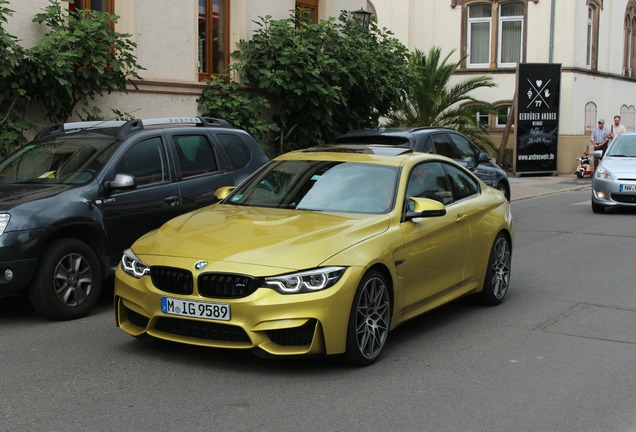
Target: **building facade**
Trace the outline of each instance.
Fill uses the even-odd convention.
[[[492,76],[498,87],[477,92],[472,96],[497,104],[502,116],[483,115],[478,118],[489,127],[494,143],[501,142],[505,128],[505,116],[513,105],[516,85],[516,68],[518,63],[556,63],[562,66],[559,130],[558,171],[562,173],[573,172],[577,163],[575,159],[589,143],[589,136],[598,118],[605,118],[608,125],[615,114],[619,114],[628,130],[636,129],[636,0],[279,0],[78,0],[82,7],[111,11],[120,16],[117,31],[130,34],[137,45],[137,61],[147,69],[140,72],[143,78],[129,94],[112,94],[97,103],[105,114],[110,106],[140,117],[163,117],[171,115],[191,115],[197,112],[196,100],[204,87],[204,80],[209,74],[221,72],[232,60],[229,55],[240,39],[249,39],[255,28],[258,17],[269,15],[275,18],[287,18],[296,6],[305,7],[314,20],[338,16],[341,10],[357,10],[362,7],[374,13],[380,27],[387,27],[410,49],[428,50],[431,46],[440,46],[443,53],[454,51],[452,59],[463,61],[455,81],[478,75]],[[47,0],[11,0],[8,7],[15,11],[6,28],[26,45],[34,43],[44,30],[31,21],[36,13],[48,4]],[[513,130],[508,149],[515,145]]]

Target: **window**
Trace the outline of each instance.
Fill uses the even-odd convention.
[[[489,67],[491,55],[491,21],[492,9],[490,5],[475,5],[469,7],[468,28],[468,60],[469,66],[478,67]]]
[[[432,136],[433,140],[433,145],[435,149],[435,153],[454,159],[458,159],[457,158],[454,147],[449,140],[445,133],[437,133]]]
[[[452,203],[452,194],[443,168],[440,163],[423,163],[414,167],[409,176],[407,188],[407,197],[416,197],[433,199],[446,204]]]
[[[635,130],[636,126],[636,108],[632,105],[628,106],[626,105],[622,105],[620,111],[621,119],[621,123],[625,126],[627,130]]]
[[[114,13],[114,0],[75,0],[74,3],[69,4],[69,10],[74,11],[80,9],[90,9],[110,13]]]
[[[313,23],[318,23],[318,0],[303,0],[301,1],[296,1],[295,4],[296,8],[301,10],[303,16],[308,22]]]
[[[193,176],[217,171],[217,165],[214,153],[207,139],[201,135],[194,135],[192,136],[179,136],[175,137],[176,143],[176,149],[183,178],[191,177]]]
[[[465,24],[465,44],[461,45],[466,58],[465,65],[469,68],[514,67],[523,60],[525,48],[525,28],[524,23],[527,18],[528,0],[520,1],[481,0],[469,0],[462,3],[462,12]]]
[[[635,2],[631,1],[627,5],[624,22],[624,54],[623,75],[630,77],[636,76],[636,6]]]
[[[505,105],[507,106],[503,106],[497,107],[497,113],[495,123],[495,127],[498,128],[504,128],[506,127],[511,110],[511,106],[509,105]]]
[[[464,161],[469,162],[469,161],[476,162],[477,160],[475,150],[470,141],[466,138],[458,134],[450,133],[449,135],[451,139],[455,146],[460,158]]]
[[[597,108],[596,104],[592,102],[588,102],[585,107],[585,129],[586,133],[590,133],[596,126],[597,120],[596,122],[597,116]]]
[[[480,190],[474,179],[464,172],[457,168],[446,164],[444,164],[448,177],[450,183],[453,196],[453,201],[459,201],[474,195],[478,194]]]
[[[156,137],[138,143],[131,147],[117,164],[116,172],[128,174],[135,177],[137,186],[145,186],[163,182],[169,180],[166,158],[161,139]]]
[[[237,169],[245,167],[251,159],[251,153],[249,148],[239,136],[230,134],[218,134],[217,137],[222,147],[227,154],[232,164],[232,169]]]
[[[586,49],[586,68],[593,70],[597,70],[598,56],[599,21],[602,0],[587,0]]]
[[[487,128],[489,127],[489,114],[485,112],[478,111],[475,114],[476,116],[477,123]]]
[[[199,0],[198,15],[198,32],[199,36],[198,47],[199,79],[203,80],[213,74],[218,74],[222,73],[227,69],[229,62],[229,0]]]
[[[498,66],[505,66],[513,67],[520,62],[522,56],[523,38],[523,11],[524,7],[523,3],[507,3],[501,5],[500,10],[499,24],[498,57]]]

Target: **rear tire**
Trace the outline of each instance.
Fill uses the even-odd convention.
[[[391,311],[391,301],[388,286],[383,275],[374,269],[364,275],[355,294],[350,314],[347,333],[346,359],[352,364],[358,366],[366,366],[375,362],[379,357],[386,343],[390,327]]]
[[[69,320],[79,318],[87,315],[99,300],[102,283],[102,275],[100,265],[95,252],[85,243],[75,238],[65,238],[53,242],[45,248],[39,260],[33,280],[28,290],[28,295],[32,305],[38,313],[52,320]]]
[[[511,250],[510,243],[506,235],[499,233],[495,240],[491,251],[482,292],[480,294],[481,303],[488,305],[498,305],[503,301],[509,287],[511,271]]]

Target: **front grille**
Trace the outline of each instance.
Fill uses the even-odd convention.
[[[618,202],[626,204],[636,204],[636,195],[613,194],[611,194],[611,195],[611,199],[617,202]]]
[[[241,298],[249,295],[259,288],[262,283],[262,279],[254,278],[243,275],[219,273],[203,273],[198,278],[198,290],[200,295],[205,297],[220,298]]]
[[[125,309],[128,321],[132,324],[138,327],[146,329],[149,320],[150,319],[130,309],[126,308]]]
[[[204,322],[184,319],[163,317],[158,319],[154,329],[167,333],[200,339],[228,342],[250,343],[251,341],[249,337],[242,328],[228,325],[211,322]]]
[[[303,346],[311,344],[315,330],[316,324],[316,320],[309,320],[307,323],[300,327],[277,330],[270,330],[266,332],[271,341],[282,346]]]
[[[154,266],[150,268],[151,279],[154,286],[163,291],[176,294],[188,295],[193,293],[193,277],[191,272],[186,270],[175,268]]]

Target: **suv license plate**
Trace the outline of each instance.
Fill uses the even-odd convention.
[[[200,302],[196,301],[191,301],[167,297],[161,297],[161,309],[163,313],[167,314],[191,317],[213,320],[220,320],[227,321],[231,319],[230,305],[226,303]]]

